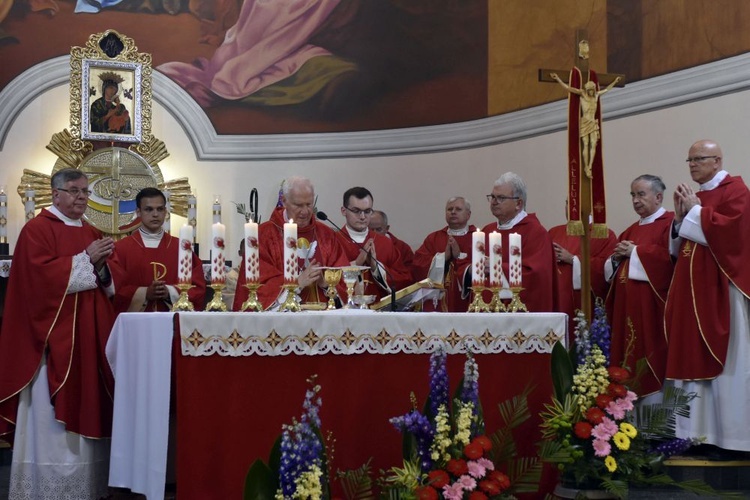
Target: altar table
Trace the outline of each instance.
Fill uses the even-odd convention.
[[[341,310],[293,313],[128,313],[119,315],[106,348],[116,381],[110,484],[146,494],[149,499],[163,498],[166,466],[173,337],[181,352],[174,354],[177,428],[177,486],[180,500],[241,498],[245,475],[255,459],[266,460],[283,424],[300,418],[307,380],[315,374],[322,398],[322,431],[335,439],[331,471],[358,468],[370,459],[372,472],[401,465],[401,435],[387,420],[411,410],[410,393],[414,392],[421,408],[429,391],[429,354],[442,345],[447,350],[452,395],[460,380],[466,351],[472,351],[479,366],[479,387],[488,433],[502,425],[496,405],[519,394],[529,382],[535,386],[528,401],[533,418],[521,427],[516,441],[523,455],[534,455],[534,443],[538,438],[538,413],[552,395],[548,356],[553,344],[566,338],[567,315],[554,313],[516,314],[401,313]]]

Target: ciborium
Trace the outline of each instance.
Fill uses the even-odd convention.
[[[324,279],[327,285],[327,289],[326,293],[328,300],[327,310],[331,310],[335,309],[336,286],[341,280],[343,273],[341,268],[328,268],[324,270]]]

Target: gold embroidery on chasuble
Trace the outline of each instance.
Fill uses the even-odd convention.
[[[690,240],[686,240],[684,245],[682,249],[682,256],[685,257],[690,257],[694,249],[694,246]]]
[[[628,277],[627,276],[627,270],[625,266],[622,266],[620,271],[619,274],[619,282],[623,284],[627,282]]]

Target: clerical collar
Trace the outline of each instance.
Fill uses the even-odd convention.
[[[148,248],[155,248],[159,246],[159,244],[165,233],[163,227],[156,233],[151,233],[143,229],[143,227],[139,227],[139,232],[143,241],[144,245]]]
[[[506,230],[511,229],[528,215],[526,211],[522,210],[512,219],[502,224],[498,221],[497,225],[499,230]]]
[[[660,207],[657,211],[650,215],[646,217],[641,218],[639,221],[639,225],[645,225],[649,224],[653,222],[666,212],[666,210],[664,207]]]
[[[700,185],[700,191],[707,191],[715,189],[729,174],[726,170],[720,170],[712,179],[705,183]]]
[[[80,219],[72,219],[66,216],[56,207],[53,205],[47,209],[52,213],[67,225],[67,226],[82,227],[83,223]]]
[[[363,231],[358,231],[354,229],[347,224],[346,228],[350,236],[355,242],[360,243],[364,243],[370,229],[366,229]]]
[[[468,229],[469,231],[468,223],[465,227],[458,229],[454,229],[448,228],[447,233],[448,235],[455,236],[462,236],[468,234]]]

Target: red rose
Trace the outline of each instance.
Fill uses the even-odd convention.
[[[479,443],[484,451],[490,451],[492,448],[492,444],[491,439],[484,435],[482,435],[474,438],[472,441],[473,442]]]
[[[447,472],[441,469],[437,469],[429,472],[428,474],[429,484],[436,489],[440,489],[444,486],[450,484],[450,478]]]
[[[627,369],[620,367],[608,367],[609,378],[615,382],[620,383],[626,380],[630,377],[630,373]]]
[[[497,470],[493,470],[488,473],[487,478],[495,482],[497,482],[500,487],[501,491],[506,489],[510,487],[510,481],[509,477],[505,474]]]
[[[603,411],[596,407],[592,407],[587,410],[585,415],[587,420],[593,425],[597,425],[602,422],[605,415]]]
[[[480,443],[475,442],[477,441],[473,441],[466,445],[463,450],[464,455],[471,460],[475,460],[483,456],[483,449]]]
[[[596,404],[599,408],[604,409],[608,408],[609,403],[613,401],[613,398],[607,394],[601,394],[596,397]]]
[[[485,479],[485,480],[480,481],[478,485],[481,490],[491,496],[498,495],[501,491],[500,485],[497,481]]]
[[[462,459],[452,459],[448,461],[446,467],[447,471],[451,473],[453,476],[458,477],[468,473],[468,467],[466,462]]]
[[[436,500],[439,498],[438,493],[433,487],[429,486],[419,486],[415,491],[417,499],[422,500]]]
[[[477,491],[473,491],[469,496],[469,500],[488,500],[488,498],[484,493]]]
[[[575,424],[574,428],[574,432],[577,437],[581,439],[588,439],[591,435],[592,429],[592,425],[584,421],[582,421]]]
[[[615,383],[611,383],[608,388],[608,393],[612,396],[617,398],[621,398],[627,396],[627,389],[624,385]]]

